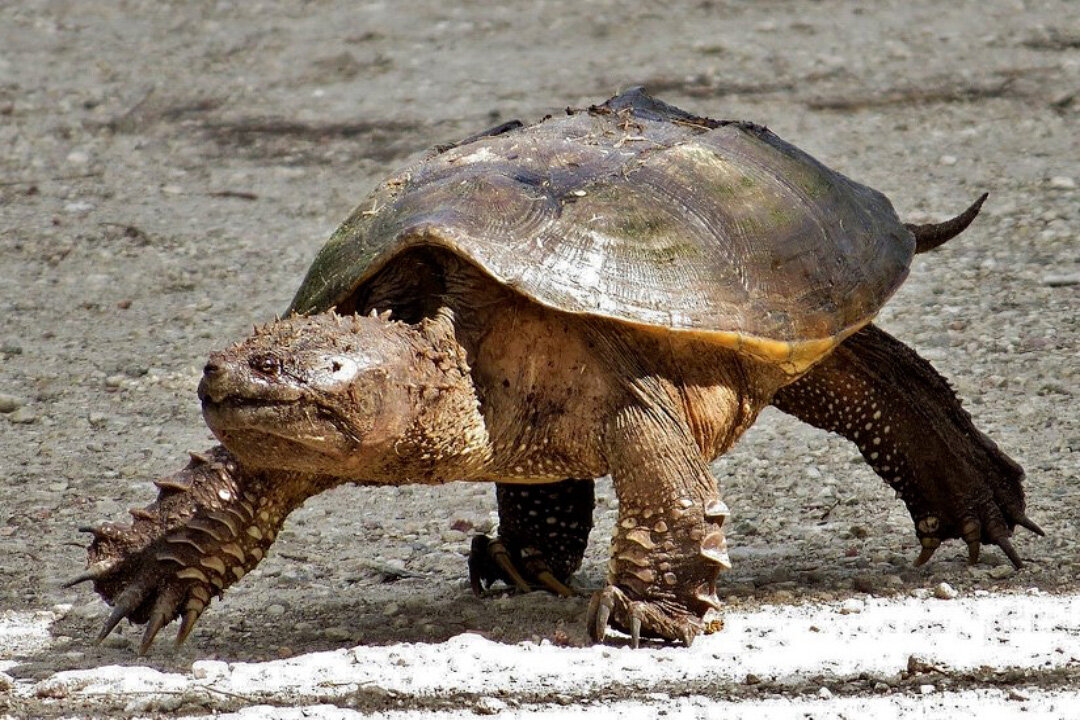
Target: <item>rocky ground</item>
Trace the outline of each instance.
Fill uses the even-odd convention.
[[[1068,0],[956,2],[614,2],[390,3],[30,2],[0,4],[0,631],[0,715],[152,714],[168,710],[119,694],[91,699],[79,689],[52,692],[63,672],[136,664],[195,681],[194,661],[260,662],[358,646],[357,657],[401,647],[406,664],[423,661],[425,646],[455,651],[467,630],[490,640],[491,650],[582,644],[584,603],[539,596],[474,599],[463,577],[469,535],[493,526],[491,487],[342,489],[314,499],[292,517],[269,559],[211,609],[179,652],[161,640],[147,659],[134,656],[134,628],[96,646],[91,641],[106,607],[85,588],[59,588],[84,562],[79,525],[113,518],[155,496],[150,480],[183,464],[185,451],[210,446],[193,393],[205,356],[285,307],[317,247],[376,181],[424,149],[512,118],[529,119],[598,101],[634,83],[699,114],[761,122],[827,163],[889,195],[905,220],[921,222],[950,216],[984,190],[992,195],[976,225],[947,248],[916,260],[910,279],[882,314],[881,325],[918,349],[952,380],[979,425],[1027,469],[1031,513],[1049,537],[1017,536],[1027,567],[1017,574],[994,549],[969,568],[959,545],[947,545],[929,566],[915,570],[916,543],[907,513],[849,445],[770,411],[715,468],[733,515],[729,540],[735,567],[724,579],[732,616],[793,612],[838,614],[845,603],[929,603],[1011,601],[1021,611],[1038,596],[1049,614],[1075,606],[1078,585],[1080,308],[1080,9]],[[897,715],[928,707],[919,682],[876,686],[857,668],[825,665],[800,669],[807,686],[764,679],[759,695],[748,696],[744,679],[721,670],[706,682],[663,670],[639,687],[692,717],[720,702],[757,701],[839,715],[859,701]],[[1027,684],[1031,712],[1050,717],[1079,679],[1076,612],[1062,616],[1056,656],[996,656],[983,674],[962,670],[980,665],[932,655],[951,640],[947,624],[920,629],[929,663],[977,703],[1005,702],[1010,685]],[[542,714],[551,703],[594,701],[615,714],[635,689],[618,678],[627,655],[560,649],[610,666],[611,682],[597,681],[588,697],[558,689],[507,690],[501,701]],[[171,709],[189,714],[239,709],[250,696],[277,705],[326,702],[349,707],[351,694],[226,694]],[[609,483],[601,483],[594,542],[577,584],[599,585],[615,506]],[[453,710],[442,703],[376,687],[359,709]],[[716,667],[730,667],[732,648],[755,654],[754,643],[721,634],[707,639]],[[998,643],[1021,645],[1027,635],[1021,623]],[[772,646],[777,668],[791,647]],[[154,688],[136,683],[135,699]]]

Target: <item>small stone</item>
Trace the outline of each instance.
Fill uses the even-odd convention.
[[[1008,692],[1008,699],[1016,701],[1026,701],[1030,700],[1030,695],[1023,691],[1015,688],[1011,688]]]
[[[950,155],[942,155],[939,159],[939,164],[946,166],[951,166],[956,165],[958,160],[956,156]]]
[[[1056,176],[1051,178],[1048,182],[1049,187],[1056,189],[1071,190],[1077,187],[1076,182],[1073,178],[1066,176]]]
[[[88,421],[91,426],[96,429],[100,429],[104,427],[108,417],[103,413],[95,411],[91,411],[88,416]]]
[[[335,627],[326,628],[322,633],[325,638],[333,642],[337,642],[348,641],[352,639],[352,633],[348,628],[340,626],[333,626]]]
[[[228,674],[228,663],[222,661],[204,660],[198,660],[192,664],[191,669],[193,677],[197,679],[218,679]]]
[[[279,617],[285,614],[286,610],[285,606],[281,604],[275,603],[267,607],[265,611],[267,614],[273,617]]]
[[[388,603],[383,610],[383,615],[387,617],[391,617],[399,613],[401,609],[399,604],[395,603]]]
[[[86,152],[77,150],[69,153],[66,158],[67,162],[79,165],[86,165],[89,161],[89,156]]]
[[[1014,571],[1012,566],[1003,564],[1004,565],[999,565],[991,569],[988,574],[991,578],[998,579],[1002,579],[1012,575]]]
[[[958,595],[958,593],[952,586],[945,582],[940,582],[933,590],[934,597],[939,599],[946,600],[955,599]]]
[[[464,541],[467,536],[465,533],[458,530],[448,530],[441,533],[440,538],[445,543],[458,543]]]
[[[1041,284],[1048,287],[1065,287],[1069,286],[1080,285],[1080,273],[1074,273],[1070,274],[1049,274],[1044,276],[1041,280]]]
[[[842,602],[839,609],[840,614],[858,614],[862,612],[865,607],[865,603],[862,601],[854,598],[850,598]]]
[[[29,408],[24,406],[18,408],[13,412],[8,415],[10,422],[18,424],[33,424],[38,420],[37,415]]]
[[[121,387],[125,379],[124,375],[117,374],[109,376],[105,379],[105,386],[111,388],[117,388]]]
[[[476,702],[475,709],[478,714],[485,715],[495,715],[504,712],[508,707],[507,703],[494,697],[482,697]]]
[[[0,393],[0,413],[10,413],[22,406],[23,402],[21,399],[15,396],[6,394]]]
[[[8,674],[0,672],[0,692],[9,692],[14,686],[14,679]]]
[[[64,204],[64,211],[68,213],[76,214],[88,212],[94,209],[95,206],[91,203],[84,201],[74,201]]]
[[[818,697],[824,700],[829,700],[834,697],[833,693],[826,687],[821,687],[817,693],[817,697]]]
[[[746,685],[756,685],[762,682],[761,678],[754,674],[750,673],[745,676],[744,683]]]

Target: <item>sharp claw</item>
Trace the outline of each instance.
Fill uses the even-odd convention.
[[[172,620],[175,615],[179,602],[178,593],[170,587],[159,596],[152,610],[148,624],[140,644],[139,655],[145,655],[149,649],[159,631]]]
[[[630,625],[631,645],[633,649],[639,649],[640,643],[641,619],[637,612],[632,612],[630,620]]]
[[[1012,563],[1017,571],[1023,567],[1023,563],[1020,557],[1011,543],[1007,538],[1002,537],[995,541]]]
[[[83,582],[91,580],[97,580],[105,575],[120,563],[117,561],[100,561],[90,566],[82,573],[64,582],[61,587],[68,588]]]
[[[980,541],[982,536],[982,525],[976,520],[970,519],[964,523],[961,530],[962,537],[968,543]]]
[[[973,565],[977,563],[980,556],[981,544],[979,540],[973,540],[968,542],[969,564]]]
[[[537,574],[536,579],[547,589],[563,597],[573,597],[577,594],[575,590],[571,588],[554,577],[550,571],[544,570]]]
[[[163,614],[155,612],[151,617],[145,631],[139,647],[139,655],[146,655],[155,638],[158,633],[170,620]]]
[[[188,609],[184,613],[176,638],[176,646],[178,647],[184,643],[190,634],[196,622],[201,614],[202,609],[197,609],[189,605]]]
[[[680,628],[680,638],[686,648],[691,647],[695,639],[695,634],[691,628],[687,626]]]
[[[528,582],[523,578],[513,564],[508,553],[502,543],[496,540],[489,545],[490,551],[492,557],[496,563],[510,578],[518,590],[522,592],[530,592],[532,589]]]
[[[594,642],[602,642],[605,636],[609,618],[612,607],[610,599],[606,597],[603,593],[597,593],[592,598],[588,612],[587,631]]]
[[[483,578],[481,570],[481,558],[486,557],[488,545],[488,538],[483,535],[475,535],[472,540],[468,563],[470,585],[474,594],[479,597],[483,594]]]
[[[919,555],[915,562],[916,567],[924,565],[932,556],[941,543],[939,539],[931,537],[926,537],[921,540],[923,546]]]
[[[1033,521],[1025,515],[1022,514],[1017,518],[1016,523],[1040,536],[1045,537],[1046,535],[1045,531]]]
[[[142,602],[144,591],[140,585],[132,585],[123,591],[118,597],[114,608],[98,636],[96,641],[101,642],[113,631],[120,621],[132,613]]]

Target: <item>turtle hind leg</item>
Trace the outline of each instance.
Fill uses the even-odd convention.
[[[498,537],[493,539],[483,535],[474,536],[469,561],[470,579],[474,592],[479,594],[499,579],[523,592],[538,588],[564,596],[576,594],[567,584],[570,576],[580,567],[593,523],[594,500],[594,480],[570,479],[546,484],[528,484],[496,483],[496,491],[500,523]]]
[[[943,540],[960,537],[968,543],[970,561],[977,561],[981,544],[997,544],[1017,568],[1022,564],[1009,539],[1016,524],[1043,533],[1025,514],[1022,469],[976,428],[946,380],[923,357],[872,324],[844,341],[834,352],[797,381],[777,391],[772,403],[779,409],[817,427],[841,434],[856,444],[867,463],[902,497],[913,519],[922,548],[916,564],[924,564]]]

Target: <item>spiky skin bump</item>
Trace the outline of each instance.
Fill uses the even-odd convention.
[[[556,580],[565,584],[580,567],[593,524],[594,494],[595,484],[593,480],[568,479],[560,482],[537,485],[521,485],[509,483],[495,483],[499,518],[498,539],[521,576],[533,587],[547,587],[537,577],[546,569]],[[487,588],[498,579],[515,586],[515,580],[501,569],[491,554],[494,550],[486,537],[477,536],[470,557],[470,574]]]
[[[844,342],[836,351],[800,379],[777,392],[772,402],[777,408],[815,426],[835,432],[854,442],[871,468],[893,488],[909,509],[921,544],[931,552],[944,539],[961,537],[970,543],[1001,543],[1024,518],[1023,470],[975,426],[946,380],[911,349],[872,324]]]
[[[245,472],[224,448],[216,447],[204,454],[193,454],[187,468],[157,481],[158,499],[145,508],[131,510],[135,522],[126,528],[108,522],[91,530],[95,536],[88,552],[95,590],[133,622],[149,624],[142,646],[144,653],[160,627],[177,618],[183,619],[177,641],[181,643],[212,598],[242,578],[264,558],[288,513],[315,489],[310,478],[303,479],[304,492],[284,494],[280,490],[297,486],[295,477]]]

